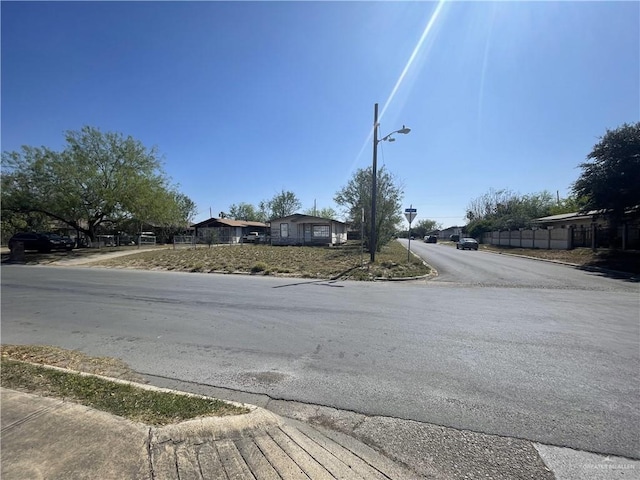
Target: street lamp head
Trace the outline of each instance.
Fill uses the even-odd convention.
[[[396,141],[395,138],[391,137],[388,137],[387,140],[389,142],[394,142]]]
[[[397,131],[397,133],[404,134],[408,134],[411,130],[410,128],[406,127],[403,124],[403,128]]]

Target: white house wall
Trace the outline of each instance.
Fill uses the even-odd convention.
[[[336,244],[345,243],[347,234],[346,231],[346,225],[338,223],[305,222],[301,221],[294,222],[288,221],[276,221],[271,223],[271,243],[274,245],[303,245]],[[329,226],[329,236],[323,237],[313,236],[313,226]],[[288,237],[284,238],[280,236],[281,229],[280,224],[288,224]]]

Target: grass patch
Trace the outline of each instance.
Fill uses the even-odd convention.
[[[377,254],[377,260],[375,264],[368,266],[369,254],[364,252],[364,267],[361,269],[361,251],[359,242],[350,242],[343,246],[321,247],[255,245],[222,245],[211,248],[205,248],[151,251],[97,262],[96,265],[115,268],[160,269],[178,271],[221,272],[240,272],[265,275],[327,279],[345,278],[357,280],[371,280],[375,278],[391,278],[421,276],[430,273],[430,268],[412,255],[408,263],[406,248],[396,241],[392,241]]]
[[[423,263],[423,261],[411,254],[409,256],[409,261],[407,261],[408,251],[403,245],[396,241],[392,241],[381,248],[381,251],[376,254],[376,262],[370,265],[366,264],[363,268],[354,270],[351,274],[349,278],[356,280],[373,280],[377,278],[393,279],[394,278],[409,278],[427,275],[431,273],[431,268]],[[368,261],[369,254],[365,252],[366,261]]]
[[[0,383],[3,387],[35,394],[66,399],[136,421],[159,426],[182,421],[202,416],[220,416],[247,413],[248,409],[217,400],[149,390],[129,384],[123,384],[96,377],[83,375],[73,372],[65,372],[26,362],[10,356],[31,360],[43,360],[49,347],[55,355],[55,361],[67,352],[67,357],[76,358],[75,352],[58,349],[54,347],[2,346]],[[96,358],[94,364],[112,363],[107,359]]]
[[[255,273],[264,272],[268,270],[268,269],[267,265],[263,262],[258,262],[252,267],[251,268],[250,272]]]

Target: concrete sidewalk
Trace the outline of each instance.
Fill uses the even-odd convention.
[[[249,406],[251,413],[235,416],[202,418],[162,427],[152,427],[59,399],[48,398],[1,388],[2,478],[14,480],[57,479],[249,479],[394,479],[419,478],[417,474],[393,462],[362,443],[344,434],[317,428],[292,419],[286,419],[258,407]]]

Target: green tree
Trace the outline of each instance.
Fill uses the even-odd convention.
[[[469,221],[465,229],[467,233],[479,238],[485,231],[500,230],[506,230],[529,227],[533,219],[550,215],[553,207],[556,203],[553,195],[547,191],[525,195],[518,194],[507,189],[499,190],[492,190],[471,201],[467,209],[467,217]]]
[[[360,231],[362,226],[362,213],[364,208],[364,240],[368,249],[370,244],[371,218],[372,168],[358,169],[348,183],[334,195],[335,203],[344,208],[345,215],[354,230]],[[376,224],[377,251],[394,237],[398,225],[402,222],[402,214],[401,205],[403,194],[403,190],[394,177],[386,168],[382,167],[377,172]]]
[[[272,199],[261,202],[259,208],[266,212],[269,220],[288,216],[293,214],[301,208],[302,204],[294,193],[290,191],[286,191],[283,189],[280,193],[276,194]]]
[[[312,207],[301,212],[306,215],[313,216],[330,219],[338,220],[338,213],[334,209],[330,207],[319,209]]]
[[[437,229],[441,229],[443,227],[439,223],[434,220],[426,219],[422,219],[412,226],[411,230],[412,234],[417,238],[423,238],[430,232]]]
[[[237,220],[252,221],[258,222],[262,222],[266,221],[264,213],[253,205],[245,202],[241,202],[238,204],[234,204],[230,205],[228,212],[229,216]]]
[[[572,186],[573,193],[579,198],[584,199],[581,211],[600,210],[608,217],[610,229],[614,238],[626,211],[633,209],[637,210],[640,204],[640,122],[633,124],[624,124],[614,130],[608,130],[587,156],[588,161],[579,165],[583,172]]]
[[[508,213],[511,205],[515,205],[519,199],[519,195],[507,189],[496,190],[491,188],[488,192],[470,201],[467,209],[466,218],[471,222],[483,219],[495,218]]]
[[[180,226],[187,225],[195,213],[195,204],[171,184],[163,171],[155,148],[149,149],[133,138],[110,132],[104,133],[94,127],[85,127],[78,131],[68,131],[65,136],[66,146],[60,153],[45,147],[37,148],[24,146],[20,152],[2,152],[2,213],[8,212],[27,214],[39,213],[62,222],[94,239],[98,228],[107,225],[113,228],[133,219],[142,224],[167,227],[171,225]]]
[[[549,211],[549,215],[555,215],[578,212],[583,211],[584,199],[578,197],[574,195],[570,195],[565,198],[561,198],[557,201],[555,205],[551,206]]]
[[[10,211],[2,209],[1,226],[0,230],[2,235],[1,243],[5,246],[12,235],[20,231],[45,231],[50,230],[48,218],[43,214],[34,212],[28,213],[23,213]]]

